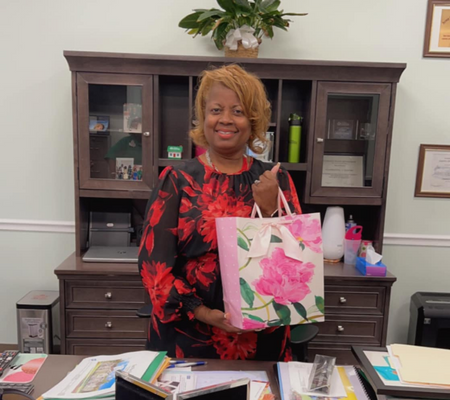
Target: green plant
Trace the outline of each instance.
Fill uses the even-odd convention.
[[[217,2],[222,9],[193,9],[194,13],[188,15],[179,22],[179,27],[186,29],[189,34],[196,36],[199,35],[205,36],[212,31],[212,38],[217,48],[222,49],[229,31],[247,25],[255,30],[253,34],[258,40],[265,36],[271,38],[274,36],[273,28],[276,27],[285,30],[289,27],[290,20],[283,17],[289,16],[303,16],[307,13],[286,13],[282,10],[277,10],[280,5],[280,0],[217,0]]]

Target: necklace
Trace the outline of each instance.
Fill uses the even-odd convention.
[[[220,172],[218,168],[212,163],[210,156],[209,149],[208,149],[205,154],[206,159],[209,166],[213,169],[218,172]],[[246,158],[245,154],[243,154],[244,160],[246,160]]]

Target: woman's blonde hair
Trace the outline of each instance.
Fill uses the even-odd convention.
[[[190,136],[195,144],[204,148],[209,146],[204,133],[205,110],[206,100],[211,88],[215,83],[219,83],[230,89],[236,93],[242,105],[244,114],[249,119],[251,126],[251,134],[247,144],[252,151],[258,154],[262,153],[267,147],[266,133],[268,128],[271,114],[270,104],[267,98],[266,90],[260,79],[253,74],[247,72],[238,65],[233,64],[214,69],[203,71],[199,78],[199,86],[195,102],[195,128],[190,131]],[[254,143],[255,139],[259,139],[263,147],[255,146]]]

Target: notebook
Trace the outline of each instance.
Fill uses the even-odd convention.
[[[82,258],[84,262],[105,262],[128,263],[137,263],[138,257],[139,247],[122,247],[100,246],[91,246]]]

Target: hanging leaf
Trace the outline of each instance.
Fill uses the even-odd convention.
[[[203,12],[195,12],[193,13],[188,15],[180,21],[178,26],[182,28],[189,29],[194,29],[198,27],[198,19],[202,13]]]
[[[251,9],[251,7],[248,1],[246,0],[233,0],[233,4],[234,3],[239,6],[245,9],[246,10],[250,11]]]
[[[274,243],[281,243],[282,241],[280,237],[273,235],[271,235],[271,241],[269,242]]]
[[[305,246],[302,240],[301,242],[300,240],[299,245],[302,250],[305,250]]]
[[[323,297],[317,296],[315,296],[315,303],[319,311],[323,314],[324,314],[324,301]]]
[[[263,0],[260,7],[266,11],[268,12],[272,11],[277,10],[281,2],[279,1],[281,0]]]
[[[248,283],[242,278],[240,278],[240,288],[241,296],[244,300],[249,306],[251,308],[253,308],[253,304],[255,296],[253,291]]]
[[[221,8],[230,13],[233,13],[235,9],[235,7],[233,1],[234,0],[217,0],[217,2]]]
[[[273,301],[273,305],[277,315],[280,319],[284,325],[290,325],[291,319],[290,317],[291,315],[290,309],[286,306],[285,305],[281,305]]]
[[[213,9],[202,13],[198,19],[198,23],[199,22],[212,17],[218,17],[218,18],[222,17],[225,13],[222,11],[215,9]]]
[[[294,307],[300,316],[307,321],[308,321],[307,314],[307,312],[305,308],[301,303],[297,302],[292,304],[294,305]]]
[[[246,251],[249,251],[249,248],[246,241],[240,236],[238,236],[237,241],[238,246],[241,248]]]

